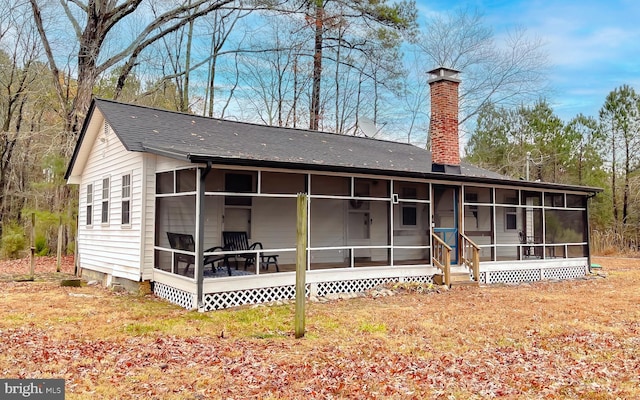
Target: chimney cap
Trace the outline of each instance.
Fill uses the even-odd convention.
[[[442,80],[446,80],[454,82],[462,82],[458,77],[460,71],[450,68],[443,67],[439,67],[427,72],[430,77],[428,81],[429,84]]]

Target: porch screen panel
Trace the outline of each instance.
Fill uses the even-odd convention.
[[[518,191],[513,189],[496,189],[496,197],[495,202],[498,204],[506,204],[517,205],[519,204],[518,195]]]
[[[566,196],[566,207],[569,208],[586,208],[586,196],[582,195],[578,195],[568,194]]]
[[[395,181],[393,187],[393,193],[397,198],[397,203],[393,207],[393,241],[394,245],[393,260],[393,265],[421,265],[430,263],[430,238],[431,216],[429,200],[429,185],[424,183],[407,181]]]
[[[334,176],[312,175],[311,178],[311,188],[310,195],[323,195],[346,196],[350,196],[350,178],[346,177]]]
[[[289,194],[306,193],[306,181],[307,175],[304,174],[273,172],[262,172],[261,176],[262,180],[261,185],[261,193],[272,194]]]
[[[568,245],[567,248],[567,257],[570,258],[577,258],[588,257],[589,253],[588,252],[588,246],[586,245]]]
[[[486,246],[481,248],[480,254],[481,260],[491,260],[491,246],[493,243],[493,206],[487,205],[493,202],[492,192],[491,188],[482,187],[464,186],[464,214],[463,219],[464,223],[463,227],[465,235],[475,243],[480,246]]]
[[[346,248],[347,222],[345,218],[345,214],[348,200],[335,199],[311,198],[309,219],[310,223],[310,237],[309,246],[313,248],[331,247],[331,249],[311,253],[311,263],[341,263],[350,257]]]
[[[431,250],[426,246],[429,246],[429,243],[423,242],[418,245],[425,247],[416,249],[412,248],[402,248],[398,247],[394,248],[393,266],[402,265],[429,265],[431,262]]]
[[[482,261],[486,261],[491,260],[492,250],[491,245],[494,245],[493,222],[494,207],[485,205],[465,205],[464,232],[475,244],[481,247],[480,256]]]
[[[165,250],[156,250],[155,257],[155,267],[159,269],[193,277],[194,269],[193,264],[187,269],[186,264],[174,262],[172,269],[173,251],[168,239],[167,232],[191,235],[195,238],[196,195],[186,195],[184,196],[156,197],[156,220],[155,245],[167,249]]]
[[[525,215],[524,208],[518,208],[514,203],[518,203],[518,198],[506,197],[502,200],[507,204],[511,203],[513,205],[496,205],[495,210],[495,245],[496,243],[495,255],[497,261],[518,260],[520,251],[521,237],[522,233],[525,229]]]
[[[557,244],[582,243],[587,241],[586,228],[586,210],[581,210],[546,209],[545,212],[545,220],[546,224],[545,231],[545,242],[548,244]]]
[[[176,170],[176,191],[180,193],[185,192],[196,192],[196,170],[192,168],[188,169]]]
[[[156,173],[156,194],[165,194],[174,193],[174,174],[173,170],[168,172]]]

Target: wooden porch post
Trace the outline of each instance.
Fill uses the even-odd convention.
[[[300,338],[304,336],[305,330],[305,295],[306,277],[307,255],[307,195],[301,193],[297,195],[297,212],[296,265],[296,291],[295,314],[295,337]]]

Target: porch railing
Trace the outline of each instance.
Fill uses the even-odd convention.
[[[433,240],[432,264],[442,271],[443,271],[444,278],[444,282],[446,286],[450,286],[450,276],[451,254],[452,248],[447,244],[438,236],[436,234],[432,234]]]
[[[473,272],[473,280],[477,282],[479,279],[479,263],[480,265],[479,255],[480,247],[476,244],[464,234],[460,233],[461,252],[460,256],[461,258],[462,264],[466,266],[469,270]]]

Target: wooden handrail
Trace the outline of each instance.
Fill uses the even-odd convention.
[[[432,261],[433,265],[443,271],[444,277],[444,282],[446,286],[450,286],[450,274],[451,254],[452,248],[446,243],[438,236],[434,233],[432,233],[434,243],[432,255]]]
[[[476,244],[469,238],[463,233],[459,233],[461,240],[462,244],[461,249],[461,259],[464,265],[468,268],[473,271],[473,277],[474,281],[479,281],[479,253],[480,249],[478,245]]]

